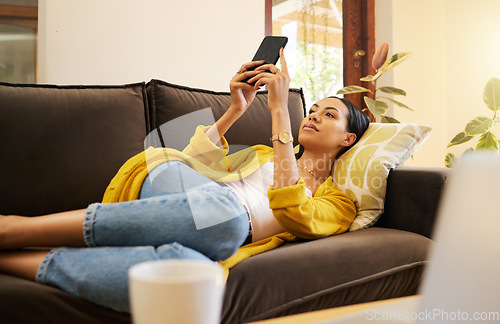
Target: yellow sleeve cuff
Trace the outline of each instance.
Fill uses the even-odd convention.
[[[269,205],[271,209],[276,209],[292,207],[300,205],[306,203],[307,200],[306,187],[305,183],[302,177],[300,177],[297,184],[277,189],[274,189],[272,184],[268,191]]]
[[[201,161],[206,164],[210,164],[219,161],[224,161],[229,149],[228,143],[224,137],[221,138],[222,147],[219,147],[209,139],[205,132],[211,127],[209,126],[203,126],[199,125],[196,129],[195,133],[191,139],[189,145],[182,152]]]

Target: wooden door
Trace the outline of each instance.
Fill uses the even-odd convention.
[[[374,0],[343,0],[343,19],[344,23],[343,30],[343,44],[344,72],[343,76],[344,80],[344,85],[361,85],[373,91],[373,84],[359,81],[360,77],[375,73],[371,63],[375,50],[375,35]],[[359,93],[345,96],[360,108],[365,107],[363,96],[368,94]]]

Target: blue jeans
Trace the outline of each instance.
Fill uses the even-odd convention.
[[[51,250],[38,269],[36,280],[41,283],[58,287],[74,295],[98,304],[120,311],[129,311],[127,270],[133,265],[145,261],[176,258],[199,259],[218,261],[230,257],[244,243],[249,231],[248,215],[244,207],[230,190],[202,175],[180,162],[167,162],[154,169],[145,179],[138,200],[120,203],[108,204],[95,203],[88,206],[83,227],[84,236],[89,248],[60,248]]]

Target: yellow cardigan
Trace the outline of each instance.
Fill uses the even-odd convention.
[[[182,151],[166,148],[150,148],[129,159],[120,169],[107,188],[102,203],[111,203],[128,201],[137,199],[143,182],[148,173],[157,166],[162,163],[175,160],[182,161],[197,171],[214,180],[221,182],[236,181],[249,175],[255,171],[263,164],[273,160],[273,150],[270,146],[260,145],[253,146],[232,154],[228,154],[228,144],[224,137],[221,141],[222,146],[218,147],[206,136],[205,132],[209,127],[199,125],[188,146]],[[234,255],[219,263],[225,268],[226,272],[236,264],[249,257],[275,248],[281,245],[286,241],[294,241],[299,238],[308,239],[316,239],[344,232],[348,229],[356,214],[355,206],[346,194],[342,193],[330,177],[318,188],[313,198],[306,196],[305,183],[301,177],[296,185],[277,189],[269,188],[268,195],[270,206],[277,221],[286,232],[241,247]]]

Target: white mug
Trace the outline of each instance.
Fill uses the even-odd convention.
[[[220,265],[214,262],[201,260],[171,259],[145,262],[135,265],[129,269],[129,292],[132,318],[135,324],[219,324],[220,320],[224,290],[224,271]]]

